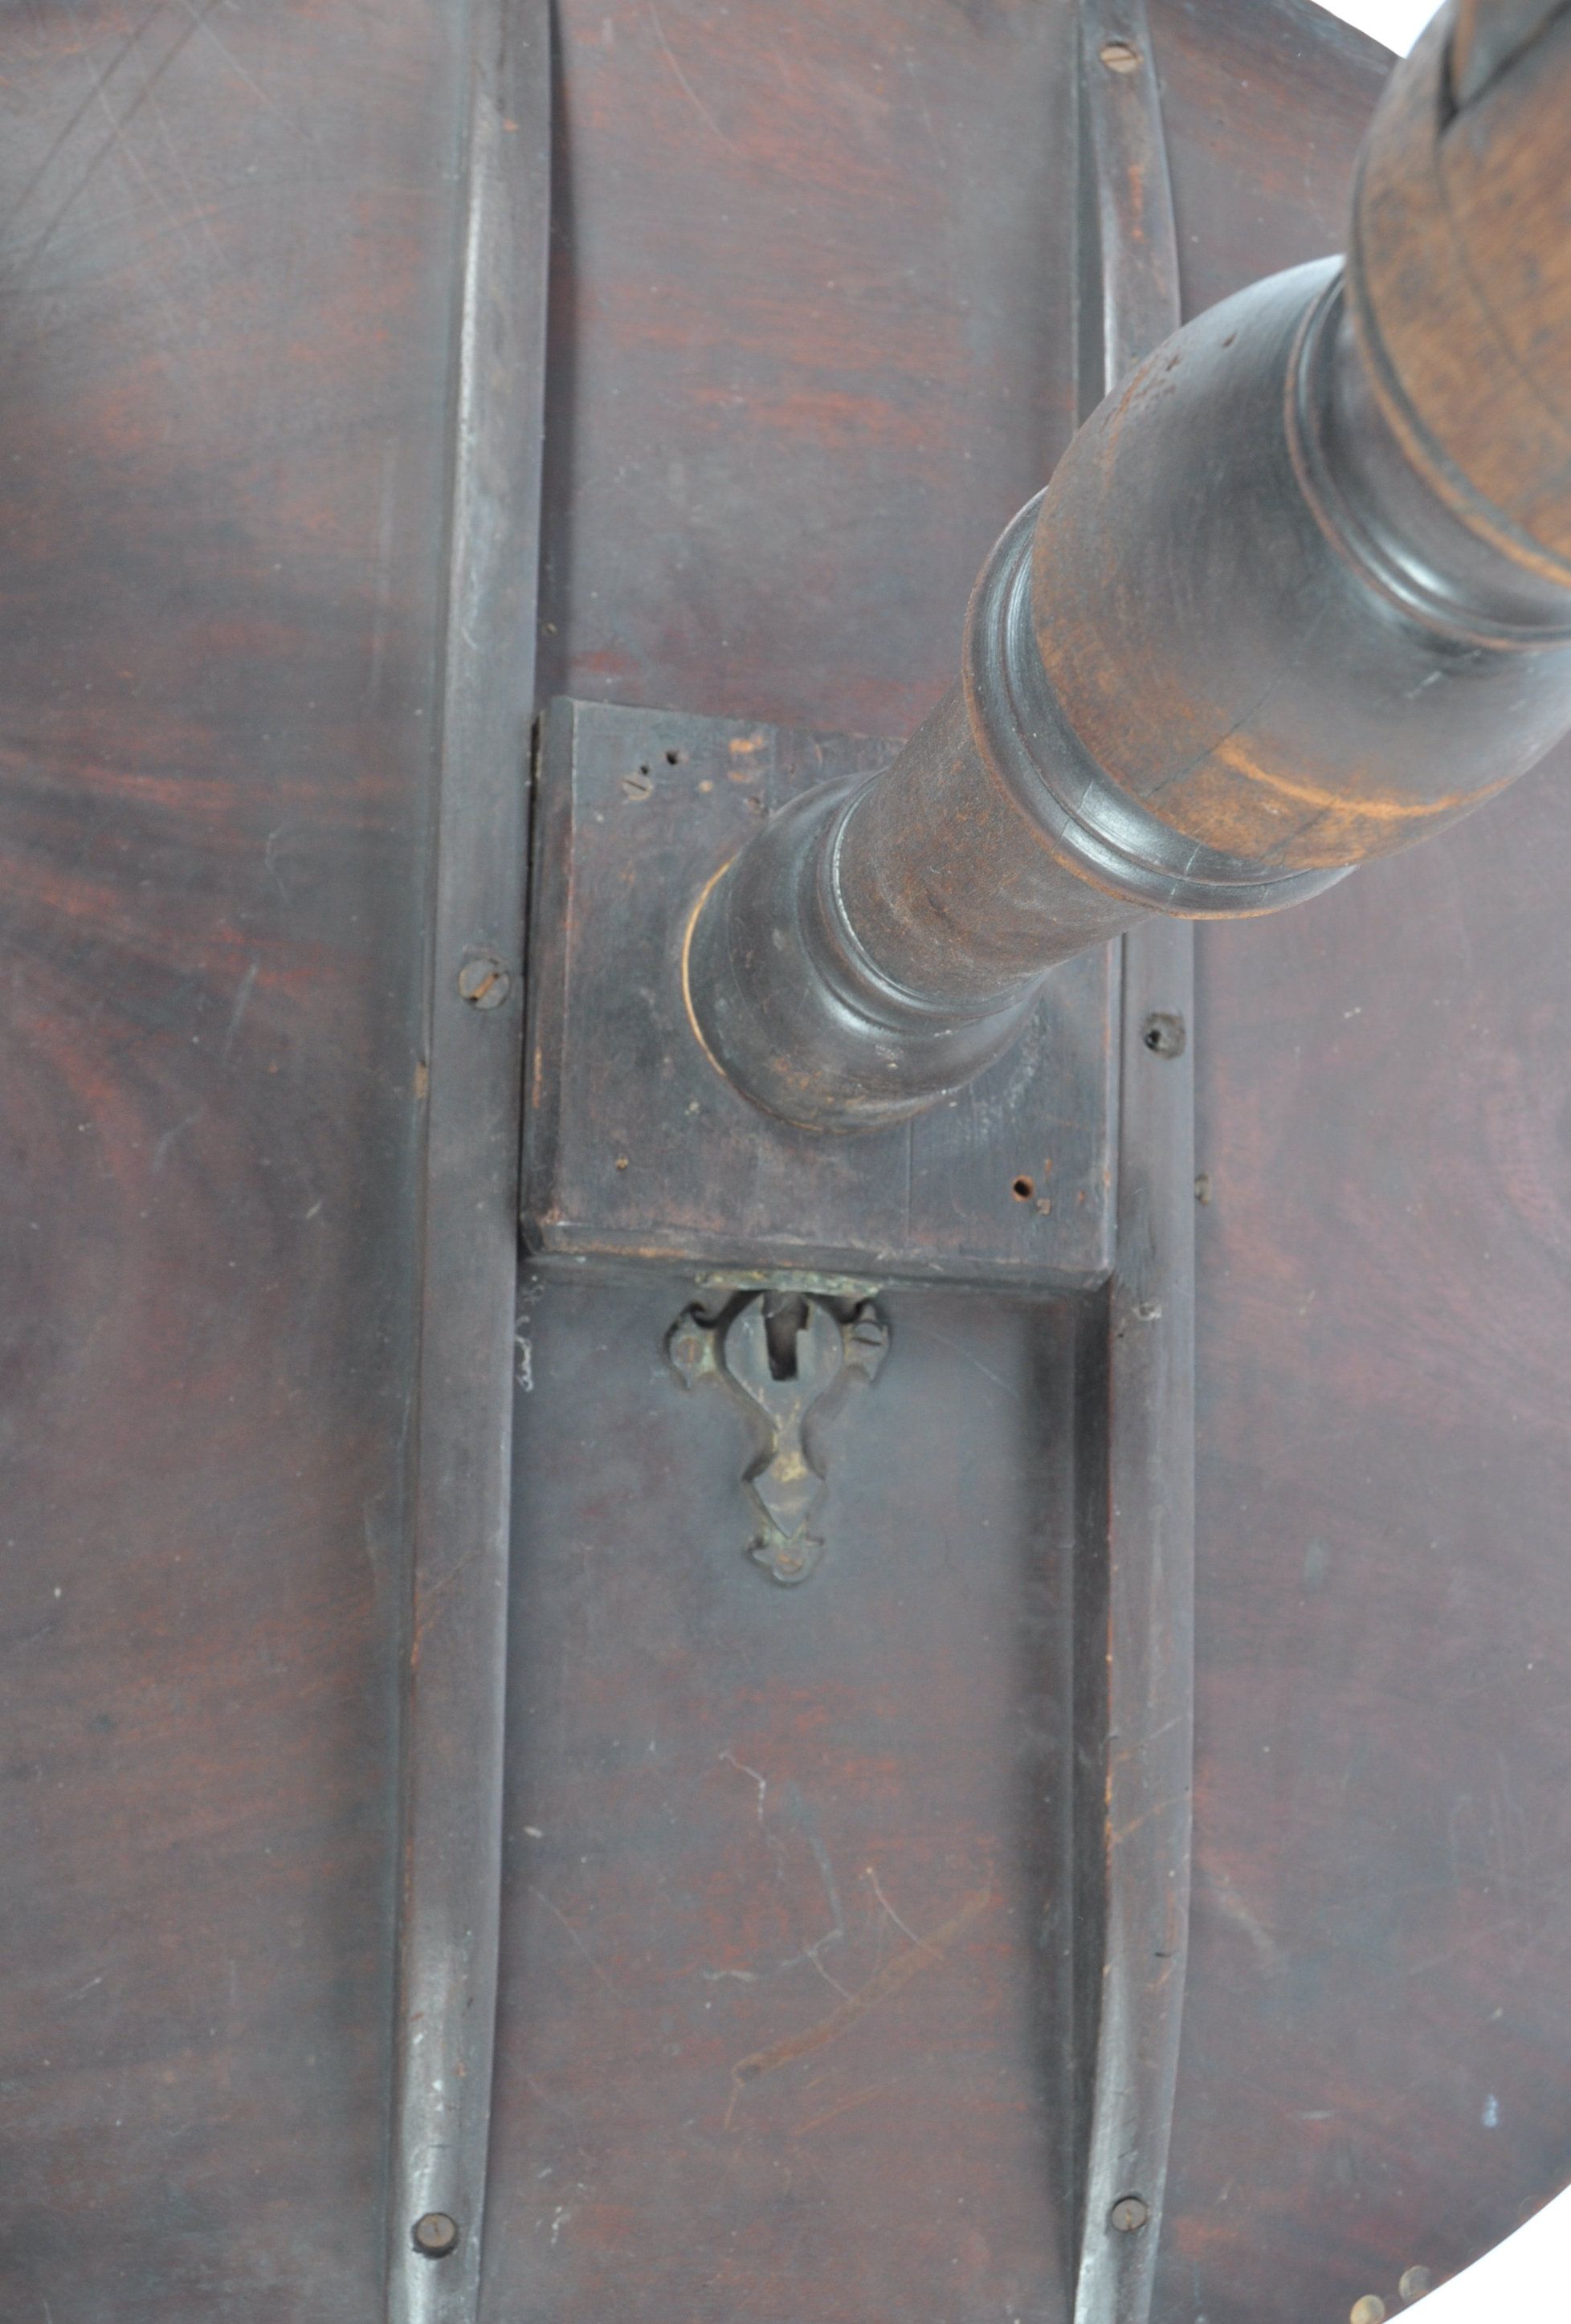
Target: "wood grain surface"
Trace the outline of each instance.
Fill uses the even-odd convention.
[[[140,5],[11,10],[4,32],[0,877],[4,896],[4,1561],[7,2172],[5,2311],[22,2324],[367,2318],[377,2292],[391,1996],[397,1606],[401,1591],[425,862],[452,263],[457,20],[396,0],[367,16],[288,3],[262,11]]]
[[[757,2319],[757,2324],[924,2324],[935,2315],[1063,2316],[1069,2125],[1062,2099],[1071,1954],[1072,1734],[1069,1709],[1077,1510],[1074,1312],[964,1294],[888,1293],[892,1348],[877,1380],[836,1424],[822,1518],[824,1560],[799,1590],[776,1587],[747,1556],[746,1420],[720,1390],[685,1394],[661,1353],[691,1281],[596,1286],[550,1278],[526,1285],[530,1388],[520,1397],[502,1999],[483,2316]]]
[[[1064,0],[863,0],[852,10],[826,0],[781,9],[716,0],[575,0],[561,11],[563,132],[553,209],[559,263],[553,290],[541,690],[860,733],[907,733],[954,674],[966,603],[984,555],[1004,523],[1045,480],[1075,424],[1074,383],[1062,365],[1075,287],[1057,254],[1072,223],[1074,106]]]
[[[1372,2291],[1395,2313],[1400,2271],[1420,2264],[1441,2281],[1571,2179],[1564,2024],[1567,1853],[1563,1708],[1570,1684],[1564,1390],[1571,1352],[1566,1281],[1571,1135],[1562,890],[1571,839],[1563,759],[1431,847],[1364,872],[1277,927],[1205,931],[1200,954],[1199,1165],[1213,1190],[1200,1214],[1197,1858],[1187,2043],[1177,2118],[1169,2249],[1160,2293],[1175,2317],[1338,2314]]]
[[[1566,1452],[1558,1404],[1571,1354],[1557,1240],[1569,1181],[1556,1036],[1570,966],[1554,902],[1571,857],[1561,754],[1457,830],[1272,923],[1198,930],[1197,1166],[1212,1194],[1198,1213],[1196,1865],[1189,1985],[1158,2317],[1337,2319],[1371,2292],[1396,2314],[1401,2271],[1424,2264],[1438,2282],[1503,2236],[1571,2177],[1557,1997],[1565,1989],[1563,1750],[1548,1704],[1565,1701]],[[1314,10],[1256,8],[1179,10],[1153,0],[1188,307],[1208,304],[1263,271],[1337,248],[1356,142],[1383,78],[1380,51]]]

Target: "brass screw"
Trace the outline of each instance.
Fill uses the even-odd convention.
[[[1365,2294],[1355,2301],[1350,2312],[1349,2324],[1382,2324],[1386,2315],[1384,2302],[1377,2294]]]
[[[1109,2216],[1110,2226],[1120,2233],[1133,2233],[1144,2227],[1149,2218],[1149,2208],[1143,2200],[1133,2194],[1118,2199],[1113,2205]]]
[[[1128,40],[1116,39],[1107,42],[1100,50],[1100,60],[1106,69],[1118,73],[1128,73],[1138,69],[1141,61],[1141,51]]]
[[[669,1344],[669,1358],[679,1377],[686,1387],[692,1388],[704,1370],[707,1350],[706,1336],[689,1323],[678,1330]]]
[[[458,974],[458,992],[464,1001],[478,1010],[489,1011],[500,1007],[509,995],[512,983],[511,973],[499,958],[492,953],[481,953],[465,961]]]
[[[458,2225],[449,2215],[433,2211],[417,2219],[412,2230],[412,2239],[415,2250],[426,2257],[436,2259],[449,2255],[456,2247],[459,2237]]]
[[[1433,2275],[1429,2269],[1421,2265],[1413,2265],[1404,2271],[1399,2281],[1399,2291],[1403,2301],[1409,2304],[1424,2297],[1433,2287]]]

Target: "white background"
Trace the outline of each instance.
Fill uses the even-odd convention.
[[[1435,11],[1436,0],[1318,0],[1329,13],[1354,25],[1397,53],[1404,55]]]

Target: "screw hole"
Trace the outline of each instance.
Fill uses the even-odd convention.
[[[1187,1043],[1187,1031],[1182,1016],[1173,1012],[1154,1011],[1147,1016],[1141,1027],[1141,1040],[1149,1052],[1165,1058],[1174,1058],[1183,1055]]]
[[[684,759],[684,753],[676,749],[668,749],[664,754],[667,764],[674,767],[682,763]]]
[[[1021,1176],[1012,1180],[1012,1192],[1015,1198],[1023,1203],[1033,1199],[1035,1192],[1034,1182],[1028,1176]]]

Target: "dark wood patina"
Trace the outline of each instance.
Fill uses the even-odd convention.
[[[411,1407],[412,1532],[402,1717],[396,2009],[385,2200],[387,2324],[470,2324],[478,2301],[490,2122],[500,1906],[514,1348],[517,1157],[528,807],[539,561],[550,143],[550,11],[535,0],[489,0],[472,16],[450,387],[454,445],[445,559],[439,734],[434,787],[421,1078],[426,1125],[419,1191],[421,1299]]]
[[[1539,760],[1571,723],[1571,523],[1564,505],[1571,440],[1558,406],[1571,293],[1557,279],[1568,235],[1562,134],[1571,90],[1571,20],[1541,8],[1485,64],[1437,18],[1387,92],[1363,157],[1348,258],[1271,278],[1211,309],[1116,381],[1040,497],[1003,534],[976,585],[966,622],[963,675],[877,782],[818,792],[758,834],[706,891],[688,944],[688,986],[694,1027],[720,1069],[770,1111],[819,1130],[873,1126],[929,1106],[1009,1048],[1035,1010],[1046,970],[1156,910],[1198,918],[1267,912],[1320,892],[1348,868],[1442,830]],[[1094,72],[1134,87],[1143,68],[1141,40],[1097,46]]]
[[[414,1556],[423,1105],[474,12],[336,5],[12,13],[1,88],[5,226],[7,2313],[116,2323],[377,2317],[389,2248],[430,2296],[464,2268],[385,2201],[403,1803],[399,1733]],[[1108,1346],[1088,1308],[963,1291],[883,1294],[889,1354],[826,1438],[825,1556],[804,1587],[782,1591],[752,1560],[739,1400],[686,1391],[665,1354],[673,1324],[711,1296],[676,1270],[570,1284],[531,1270],[513,1320],[518,1413],[495,2111],[480,2313],[836,2318],[1068,2313],[1093,2062],[1075,1990],[1100,1978],[1104,1933],[1067,1911],[1100,1818],[1076,1822],[1067,1707],[1107,1723],[1078,1639],[1106,1634],[1096,1567],[1069,1551],[1108,1522]],[[1571,2171],[1564,2124],[1566,1381],[1563,786],[1536,779],[1280,921],[1201,927],[1196,1007],[1156,964],[1146,1014],[1186,1018],[1182,1056],[1149,1053],[1153,1105],[1195,1072],[1198,1231],[1196,1895],[1155,2314],[1321,2324],[1504,2233]],[[541,693],[799,730],[909,733],[952,676],[972,576],[1101,391],[1100,337],[1067,262],[1076,106],[1065,11],[929,1],[632,0],[559,10]],[[1151,0],[1186,313],[1339,244],[1354,159],[1387,61],[1299,0]]]

